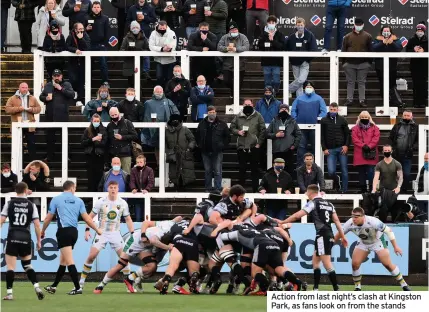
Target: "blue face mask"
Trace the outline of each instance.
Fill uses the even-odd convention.
[[[92,124],[94,128],[98,128],[100,124],[100,122],[93,122]]]
[[[280,172],[283,171],[284,167],[285,166],[275,166],[274,169]]]
[[[424,168],[427,172],[429,169],[429,163],[428,162],[424,162]]]
[[[202,90],[207,86],[203,85],[198,85],[198,87],[201,91]]]
[[[120,171],[121,167],[122,166],[117,165],[113,165],[115,166],[112,166],[112,169],[115,171]]]
[[[337,115],[337,113],[335,112],[330,112],[329,114],[331,118],[335,118]]]

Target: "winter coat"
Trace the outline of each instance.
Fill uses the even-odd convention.
[[[169,180],[176,185],[178,185],[181,177],[184,186],[185,186],[195,181],[195,175],[193,154],[192,151],[196,145],[195,139],[191,131],[186,127],[181,124],[177,127],[173,127],[168,123],[165,136],[165,147],[168,160],[168,155],[175,154],[176,162],[169,162]]]
[[[298,32],[295,32],[289,35],[286,42],[286,51],[303,51],[312,52],[317,51],[317,42],[315,37],[313,33],[307,29],[304,29],[304,33],[302,37],[298,37]],[[299,66],[305,62],[311,62],[312,58],[304,57],[291,57],[290,60],[291,65],[295,66]]]
[[[352,141],[354,146],[353,155],[353,166],[366,165],[373,165],[375,166],[378,162],[379,156],[378,149],[378,145],[380,138],[380,130],[376,125],[372,124],[368,129],[361,128],[360,125],[356,125],[351,129],[352,135]],[[363,151],[362,149],[365,144],[371,149],[376,149],[376,156],[374,160],[365,159],[363,156]]]
[[[185,22],[185,26],[188,27],[198,27],[199,23],[203,22],[205,19],[204,10],[204,6],[208,5],[207,4],[206,0],[186,0],[183,7],[183,14]],[[196,14],[190,15],[189,13],[193,4],[196,4]]]
[[[4,193],[15,192],[15,187],[18,182],[17,177],[17,175],[11,171],[11,173],[10,177],[6,178],[2,173],[1,176],[1,183],[0,185],[1,189],[1,193]]]
[[[198,104],[205,104],[208,106],[206,107],[213,105],[214,92],[212,88],[210,86],[206,86],[202,91],[196,86],[191,89],[190,96],[190,101],[192,105],[191,113],[191,117],[192,121],[197,121],[198,119]]]
[[[221,37],[218,46],[218,51],[228,53],[227,48],[229,45],[229,43],[234,43],[234,47],[236,47],[236,53],[244,52],[249,50],[249,42],[247,37],[243,34],[239,33],[239,34],[236,38],[231,37],[229,33]],[[233,57],[224,57],[223,60],[223,70],[233,71]],[[240,60],[240,71],[245,71],[245,58],[241,57]]]
[[[297,169],[297,180],[299,188],[301,193],[305,193],[307,189],[308,185],[314,184],[319,185],[320,191],[324,191],[325,189],[325,182],[323,172],[321,168],[315,164],[313,162],[310,172],[308,172],[305,164]]]
[[[131,141],[137,141],[138,139],[137,133],[132,122],[121,117],[117,124],[112,121],[108,124],[107,128],[108,142],[108,151],[111,156],[122,157],[127,157],[131,156],[132,148]],[[114,136],[114,130],[118,130],[118,134],[122,136],[121,140],[116,139]]]
[[[428,172],[426,171],[424,165],[420,170],[418,174],[416,179],[418,187],[417,188],[417,194],[420,195],[429,195],[427,191],[424,191],[428,189],[428,187],[427,182],[428,184],[427,178],[428,180]]]
[[[266,132],[267,139],[273,140],[272,153],[276,153],[285,152],[289,150],[294,145],[295,150],[299,147],[299,143],[302,136],[301,131],[298,125],[294,119],[289,115],[284,122],[279,117],[275,117],[271,122]],[[276,137],[276,135],[279,131],[283,131],[286,135],[283,137]],[[280,130],[280,127],[285,127],[284,130]]]
[[[266,190],[266,193],[277,194],[277,188],[282,188],[282,194],[284,194],[286,190],[292,192],[293,186],[293,180],[289,173],[284,170],[280,172],[278,176],[273,168],[269,168],[262,178],[259,187],[257,191]],[[267,199],[266,202],[267,207],[277,209],[281,209],[287,206],[287,200]]]
[[[278,115],[279,111],[279,107],[282,103],[277,99],[273,96],[268,100],[264,97],[262,98],[256,103],[255,110],[261,114],[264,119],[265,123],[269,123]]]
[[[211,51],[217,51],[217,38],[215,34],[209,31],[207,35],[207,39],[203,41],[201,38],[201,34],[200,31],[196,31],[190,35],[188,40],[187,49],[190,51],[203,51],[203,47],[208,47],[210,52]]]
[[[84,51],[89,51],[91,45],[90,38],[86,32],[84,32],[83,37],[82,39],[77,38],[75,34],[76,33],[72,31],[66,40],[66,44],[68,52],[76,53],[77,50]],[[75,68],[78,66],[84,66],[85,62],[84,58],[82,57],[71,57],[68,59],[69,67],[71,68]]]
[[[120,50],[123,51],[149,51],[149,45],[148,41],[143,32],[140,31],[136,37],[131,31],[126,34],[123,40]],[[123,76],[128,77],[134,75],[135,66],[134,57],[123,57]]]
[[[55,19],[52,19],[50,12],[46,12],[46,7],[44,6],[41,8],[37,16],[36,20],[35,25],[37,32],[37,47],[42,47],[44,42],[47,31],[49,28],[49,24],[51,20],[56,20],[59,26],[64,26],[65,24],[66,19],[62,16],[62,11],[59,5],[57,5],[54,10],[56,15]]]
[[[218,34],[224,34],[226,30],[226,20],[228,16],[228,6],[224,0],[213,0],[207,5],[210,6],[210,11],[212,12],[211,16],[205,16],[205,22],[209,23],[209,28],[211,32]]]
[[[344,36],[343,41],[342,48],[342,52],[371,52],[372,46],[372,37],[369,33],[364,30],[358,33],[353,30]],[[372,60],[368,58],[343,58],[343,64],[349,63],[350,64],[359,64],[368,63],[370,64]]]
[[[254,0],[255,4],[255,7],[253,7],[253,1],[251,0],[247,0],[247,7],[248,11],[250,9],[252,10],[259,9],[268,11],[269,7],[269,5],[268,0]]]
[[[81,138],[81,144],[84,148],[84,155],[92,155],[94,152],[96,156],[100,156],[105,154],[108,139],[107,130],[101,122],[98,128],[94,128],[92,124],[88,127],[91,127],[94,135],[92,137],[90,134],[88,128],[85,129],[83,134]],[[103,135],[101,141],[92,141],[93,137],[99,134]]]
[[[112,173],[113,169],[108,170],[110,171],[104,172],[104,173],[102,177],[98,186],[98,190],[99,192],[103,192],[105,188],[105,184],[108,179],[108,178]],[[126,172],[121,169],[120,174],[121,174],[125,185],[126,191],[130,191],[129,187],[130,181],[130,174]]]
[[[350,7],[352,2],[352,0],[328,0],[328,6],[335,7]]]
[[[309,96],[305,93],[297,97],[294,101],[292,105],[291,116],[296,120],[298,124],[318,124],[318,117],[325,117],[327,113],[327,109],[326,104],[323,98],[319,95],[314,92]]]
[[[55,89],[52,82],[47,83],[41,93],[39,97],[40,101],[44,102],[46,106],[46,121],[57,122],[69,122],[69,106],[74,106],[74,100],[76,97],[76,93],[69,82],[62,81],[58,84],[60,84],[62,88],[61,90]],[[45,100],[49,93],[52,93],[52,99],[49,101]]]
[[[161,52],[164,46],[168,45],[172,47],[171,52],[176,50],[177,41],[175,32],[173,31],[167,26],[167,32],[162,35],[156,30],[152,31],[149,40],[149,49],[152,51]],[[158,57],[154,57],[154,61],[159,63],[163,65],[168,64],[175,63],[177,57],[173,56]]]
[[[249,150],[257,145],[257,144],[262,145],[265,140],[265,136],[266,128],[265,123],[261,114],[256,111],[254,111],[250,116],[246,116],[242,111],[237,115],[236,115],[230,125],[230,129],[232,133],[237,136],[237,148],[238,150],[242,149]],[[243,130],[243,126],[247,126],[248,130],[244,136],[239,136],[237,131]]]
[[[11,115],[11,122],[18,122],[18,116],[24,115],[20,111],[22,106],[22,102],[19,91],[18,89],[15,94],[11,97],[8,100],[5,107],[5,113]],[[27,113],[27,117],[30,122],[36,122],[34,115],[40,113],[41,107],[37,99],[28,92],[27,101],[27,107],[31,110],[26,112]],[[29,128],[29,132],[35,132],[35,128]]]
[[[164,96],[162,99],[158,100],[153,96],[151,100],[146,101],[144,104],[144,113],[143,122],[152,122],[151,114],[157,114],[156,122],[166,122],[170,119],[170,115],[175,114],[180,114],[175,104]],[[142,143],[149,146],[155,147],[159,146],[159,128],[142,128]]]
[[[393,34],[390,38],[394,39],[393,40],[392,44],[387,45],[383,43],[384,37],[382,36],[377,36],[374,40],[372,44],[372,51],[375,52],[401,52],[402,48],[402,46],[400,40],[394,35]],[[381,58],[376,58],[375,61],[375,69],[379,70],[383,70],[383,59]],[[389,68],[395,69],[396,70],[397,63],[397,59],[395,58],[389,58]]]
[[[179,111],[185,115],[187,115],[187,110],[191,89],[191,84],[189,80],[187,80],[182,74],[181,78],[173,78],[167,82],[165,89],[165,93],[166,97],[172,101],[176,106]],[[173,91],[175,87],[180,84],[182,88],[176,92]]]
[[[93,21],[91,30],[86,30],[90,38],[92,46],[101,45],[105,46],[108,44],[110,28],[108,16],[102,14],[102,11],[99,15],[95,15],[92,11],[88,18],[88,22]]]
[[[112,100],[107,100],[95,99],[90,101],[86,104],[84,108],[83,115],[87,117],[89,122],[91,120],[92,116],[96,113],[100,115],[102,123],[103,122],[110,122],[111,120],[109,113],[110,108],[115,107],[116,107],[118,103],[116,101]],[[98,113],[97,108],[101,107],[103,111],[99,112]],[[104,102],[108,103],[106,107],[105,108],[102,104]]]
[[[272,42],[269,39],[269,32],[266,26],[265,29],[258,42],[260,51],[284,51],[285,43],[286,42],[285,37],[279,30],[275,31]],[[261,66],[283,66],[283,57],[261,57]],[[267,43],[270,46],[266,46]]]
[[[30,0],[12,0],[12,5],[16,8],[15,12],[15,16],[14,20],[18,22],[21,21],[30,21],[34,23],[36,20],[35,15],[35,11],[34,9],[37,5],[36,1]],[[19,8],[19,7],[22,3],[24,6],[23,8]]]
[[[414,146],[418,143],[418,125],[412,120],[408,125],[401,119],[400,123],[395,124],[391,130],[389,135],[389,139],[392,145],[392,149],[393,151],[392,155],[396,160],[400,161],[404,159],[412,159]],[[407,142],[407,147],[404,152],[400,146],[398,146],[398,137],[402,127],[409,127]]]
[[[155,12],[155,11],[146,1],[143,7],[139,7],[138,2],[136,4],[130,7],[127,13],[126,22],[126,29],[129,29],[132,21],[137,21],[137,11],[142,12],[144,19],[140,22],[139,23],[141,27],[141,29],[144,33],[146,37],[150,36],[151,29],[149,25],[155,23],[157,19]]]
[[[86,28],[87,22],[91,13],[92,4],[90,0],[81,0],[81,7],[80,11],[75,12],[74,9],[75,3],[76,5],[76,0],[68,0],[64,6],[62,12],[64,17],[68,17],[69,19],[69,29],[73,29],[74,24],[78,22],[83,24]]]
[[[409,39],[406,48],[406,52],[413,52],[417,53],[414,50],[415,47],[418,46],[422,47],[426,55],[429,50],[428,43],[428,36],[426,32],[423,37],[419,38],[415,35]],[[421,58],[411,58],[410,61],[410,70],[414,71],[418,71],[425,70],[427,73],[428,67],[428,59],[427,57],[423,57]]]
[[[124,114],[123,118],[124,118],[133,122],[139,122],[143,121],[144,110],[144,106],[141,102],[136,99],[135,99],[131,102],[127,101],[129,100],[123,99],[117,106],[119,112]]]
[[[162,20],[166,21],[168,26],[173,29],[181,27],[180,26],[180,17],[182,14],[183,7],[182,0],[159,0],[158,7],[160,8],[159,17],[160,15],[160,20]],[[167,6],[167,2],[172,2],[172,5],[175,9],[175,11],[170,11],[164,12],[164,10]]]
[[[350,132],[347,121],[343,116],[337,115],[334,119],[328,116],[324,117],[320,122],[321,126],[321,140],[322,150],[337,148],[350,145]]]
[[[131,169],[130,177],[130,181],[129,186],[130,190],[132,190],[136,189],[140,192],[141,190],[145,190],[149,192],[151,191],[154,186],[155,182],[154,173],[153,169],[149,167],[146,165],[140,170],[138,170],[136,166]]]
[[[197,128],[196,135],[196,141],[198,145],[202,152],[209,150],[214,153],[222,152],[229,144],[231,136],[228,126],[225,122],[221,120],[217,117],[213,122],[209,122],[206,116],[199,124]],[[211,147],[207,147],[207,133],[210,126],[212,127],[211,136],[210,143],[211,141]]]
[[[46,52],[56,53],[66,51],[67,49],[66,42],[64,37],[61,33],[59,40],[53,40],[51,36],[48,34],[46,34],[42,45],[42,50]],[[45,62],[49,62],[49,57],[45,59]],[[63,58],[62,57],[61,60],[64,64]]]

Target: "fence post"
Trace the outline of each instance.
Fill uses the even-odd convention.
[[[338,95],[339,87],[339,57],[336,55],[332,55],[329,57],[330,63],[330,103],[334,102],[338,103],[339,101],[339,93]]]
[[[324,169],[324,159],[321,146],[320,144],[318,148],[316,143],[315,144],[315,149],[314,147],[315,153],[315,163],[320,165],[319,166],[322,168],[322,172]],[[320,124],[317,124],[313,125],[315,133],[315,142],[322,142],[321,141],[321,128]]]
[[[423,163],[423,158],[424,154],[428,152],[428,141],[427,134],[428,136],[429,126],[427,125],[419,125],[419,130],[418,145],[419,143],[418,152],[418,170],[420,171],[424,164]]]
[[[272,145],[273,141],[271,139],[267,139],[267,169],[271,168],[273,163],[272,150]]]
[[[68,131],[68,127],[64,124],[61,129],[62,129],[62,172],[61,176],[62,180],[62,183],[64,183],[68,177]]]
[[[165,192],[165,187],[167,182],[165,178],[165,168],[166,164],[165,159],[165,130],[166,124],[164,123],[158,123],[159,127],[159,193],[164,194]]]
[[[307,202],[307,199],[306,201],[304,194],[303,197],[301,200],[301,209],[302,209],[306,206]],[[301,219],[301,223],[307,223],[307,215],[304,215]]]
[[[11,168],[14,173],[17,174],[18,180],[18,181],[22,181],[22,173],[23,169],[22,158],[23,150],[22,133],[22,129],[17,122],[13,122],[11,126],[12,129],[11,133],[12,137],[11,152]],[[18,142],[14,141],[17,140]]]
[[[240,85],[240,62],[239,57],[241,57],[237,54],[234,54],[233,58],[234,62],[234,75],[233,80],[234,78],[233,86],[234,90],[233,91],[233,104],[234,114],[238,114],[240,109],[239,107],[240,103],[240,87],[244,87]]]
[[[389,58],[385,56],[383,58],[383,105],[385,114],[387,112],[388,112],[390,116],[389,107]]]
[[[141,72],[143,67],[139,66],[141,65],[140,59],[140,55],[135,55],[134,57],[135,65],[134,69],[138,68],[138,71],[134,73],[134,80],[135,96],[140,102],[141,100]]]
[[[289,56],[285,55],[283,58],[283,103],[290,105],[289,104],[289,60]]]
[[[92,78],[91,71],[91,56],[87,55],[84,56],[85,60],[85,103],[82,104],[84,105],[90,101],[91,99],[91,76]]]
[[[190,58],[188,54],[186,53],[189,51],[185,50],[182,50],[180,53],[181,62],[182,74],[185,78],[190,79]]]
[[[145,196],[144,202],[145,206],[144,210],[145,209],[146,220],[150,221],[151,219],[151,200],[152,198],[148,196],[146,198]]]

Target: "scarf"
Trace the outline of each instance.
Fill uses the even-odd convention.
[[[367,123],[369,124],[365,125],[360,122],[359,123],[359,127],[364,130],[368,130],[370,128],[371,124],[372,123]]]

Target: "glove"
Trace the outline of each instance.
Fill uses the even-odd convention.
[[[369,152],[370,150],[369,146],[365,145],[364,145],[362,149],[366,152]]]

